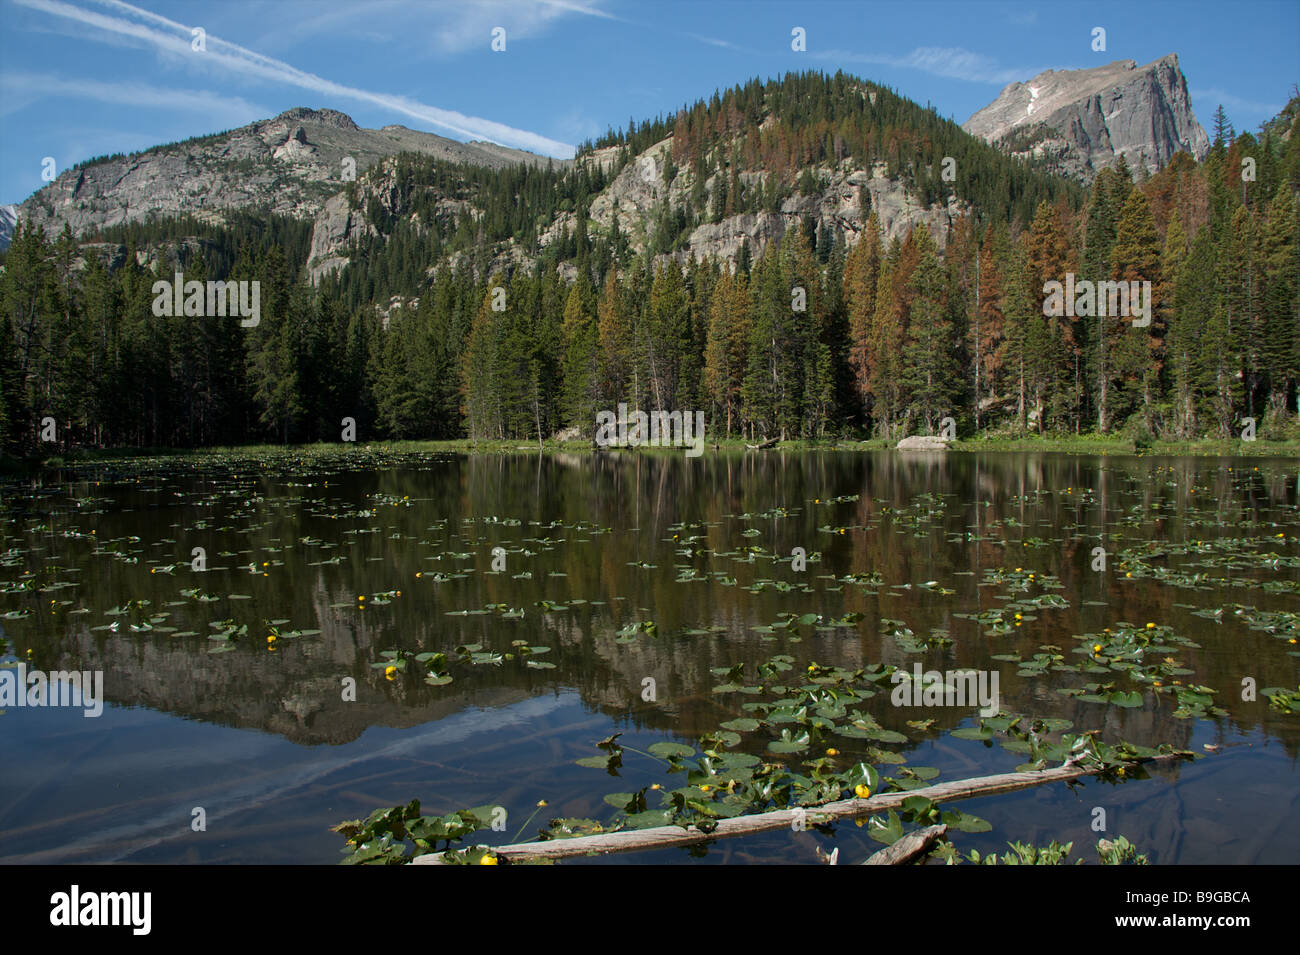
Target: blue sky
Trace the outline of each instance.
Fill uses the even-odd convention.
[[[553,155],[570,155],[572,146],[613,126],[667,112],[749,78],[805,69],[843,70],[886,84],[960,122],[996,97],[1004,85],[1048,69],[1076,69],[1128,58],[1143,63],[1177,52],[1199,117],[1208,130],[1215,106],[1222,102],[1237,130],[1252,130],[1279,110],[1300,78],[1300,4],[1293,0],[1150,3],[1001,2],[997,0],[874,2],[551,0],[484,2],[284,0],[0,0],[0,202],[18,202],[41,186],[41,161],[51,155],[59,168],[94,155],[129,151],[242,125],[296,106],[335,107],[371,129],[395,123],[460,139],[488,139]],[[1106,52],[1091,50],[1095,26],[1106,28]],[[806,51],[790,48],[795,26],[806,31]],[[192,50],[194,27],[206,31],[206,51]],[[495,27],[505,28],[505,52],[491,49]]]

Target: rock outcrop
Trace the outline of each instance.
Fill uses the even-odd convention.
[[[347,115],[334,110],[298,108],[234,130],[70,168],[18,206],[18,214],[40,225],[53,238],[67,223],[78,236],[103,227],[157,218],[190,216],[207,221],[221,221],[225,210],[254,207],[299,218],[314,219],[329,199],[381,159],[402,152],[416,152],[446,160],[498,168],[519,163],[566,162],[486,143],[464,143],[394,125],[377,131],[359,128]]]
[[[1026,83],[1011,83],[994,102],[978,111],[962,126],[966,131],[1019,153],[1047,159],[1067,174],[1089,183],[1100,170],[1124,158],[1130,168],[1154,172],[1179,151],[1189,152],[1199,161],[1210,148],[1207,135],[1193,113],[1187,85],[1175,54],[1170,54],[1140,68],[1132,59],[1090,69],[1067,71],[1045,71]]]
[[[897,445],[897,450],[914,451],[944,451],[948,450],[949,439],[933,435],[916,435],[903,438]]]
[[[691,256],[733,263],[746,242],[755,259],[771,244],[808,219],[842,233],[848,246],[855,244],[865,224],[863,194],[880,221],[885,240],[903,239],[918,225],[925,225],[942,252],[952,223],[970,208],[956,198],[924,207],[902,178],[888,178],[886,162],[874,162],[868,169],[848,157],[838,164],[815,167],[815,190],[809,194],[797,192],[785,199],[777,210],[742,213],[696,225],[676,252],[657,256],[657,263],[671,260],[684,265]],[[610,235],[616,223],[632,251],[640,255],[651,241],[657,211],[684,206],[695,185],[693,170],[671,164],[672,138],[666,138],[634,156],[590,202],[587,211],[587,227],[591,236]],[[347,265],[350,244],[375,231],[361,213],[373,203],[390,219],[407,219],[417,230],[424,226],[398,198],[402,193],[393,177],[394,163],[382,162],[358,185],[355,201],[341,193],[324,202],[315,220],[308,264],[311,281]],[[469,255],[488,275],[530,265],[534,258],[512,239],[483,254],[459,252],[450,257],[454,269]],[[434,213],[446,232],[454,230],[462,217],[481,215],[471,200],[453,199],[437,196]],[[575,231],[578,222],[574,212],[559,212],[537,237],[543,248]],[[617,162],[616,150],[601,149],[579,161],[613,172]],[[762,186],[766,171],[741,173],[748,186]],[[563,263],[557,268],[568,282],[577,275],[572,265]],[[719,186],[716,172],[704,182],[706,196]],[[665,182],[666,169],[676,168],[671,182]]]
[[[16,226],[18,206],[10,204],[0,206],[0,250],[8,249],[12,236]]]

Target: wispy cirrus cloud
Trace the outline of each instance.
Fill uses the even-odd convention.
[[[473,3],[464,2],[433,5],[415,0],[406,4],[402,14],[406,22],[423,23],[438,53],[453,54],[488,46],[493,28],[500,26],[507,31],[507,43],[539,35],[558,21],[573,14],[620,22],[627,22],[592,2],[582,3],[572,0],[489,0]]]
[[[732,42],[699,34],[687,32],[686,36],[696,41],[721,48],[731,50],[742,50],[740,46]]]
[[[128,37],[171,58],[188,57],[194,65],[222,70],[240,77],[294,86],[328,96],[373,104],[469,139],[481,139],[560,158],[572,157],[574,147],[530,131],[426,104],[405,96],[373,91],[338,83],[207,33],[204,53],[191,50],[191,27],[119,0],[89,0],[98,6],[109,9],[107,13],[61,0],[13,0],[20,5],[76,23],[110,37]]]
[[[45,97],[68,97],[150,109],[185,111],[199,111],[241,124],[266,116],[270,110],[239,97],[231,97],[205,90],[195,90],[156,86],[142,83],[116,81],[110,82],[57,76],[53,74],[7,71],[0,74],[0,93],[3,97],[0,115],[6,115]]]
[[[1003,67],[992,57],[963,48],[941,47],[917,47],[907,54],[865,53],[840,50],[833,50],[812,54],[818,59],[842,62],[860,63],[918,70],[945,78],[996,85],[1005,85],[1013,82],[1026,80],[1051,67]]]
[[[400,45],[404,56],[421,57],[430,54],[449,56],[488,49],[494,27],[505,28],[508,43],[538,37],[567,17],[584,16],[619,22],[628,22],[592,3],[580,3],[567,0],[480,0],[474,3],[456,2],[433,3],[428,0],[375,0],[323,8],[319,0],[278,0],[268,9],[263,33],[255,45],[262,50],[290,49],[309,37],[345,31],[357,38]]]

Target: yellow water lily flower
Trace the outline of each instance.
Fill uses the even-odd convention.
[[[1103,648],[1101,644],[1094,644],[1093,648],[1093,652],[1097,654],[1101,653]]]
[[[393,680],[398,669],[395,665],[391,665],[385,668],[385,675],[388,680]]]
[[[826,756],[835,756],[839,755],[839,751],[834,748],[830,748],[826,750]]]
[[[863,799],[870,798],[871,792],[868,786],[864,784],[858,784],[855,788],[854,792],[857,797]]]
[[[1146,629],[1154,629],[1156,625],[1152,622],[1148,622],[1146,625]]]
[[[480,861],[480,865],[499,865],[499,861],[497,857],[489,854],[483,856]]]

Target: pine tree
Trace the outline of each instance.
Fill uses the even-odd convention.
[[[1027,344],[1033,354],[1036,376],[1039,380],[1043,415],[1046,421],[1040,419],[1039,425],[1058,426],[1078,414],[1075,375],[1078,350],[1075,317],[1068,315],[1044,315],[1042,308],[1046,284],[1050,281],[1065,283],[1067,273],[1073,273],[1076,268],[1063,209],[1044,202],[1039,205],[1027,239],[1027,261],[1030,271],[1034,302],[1037,306],[1036,315],[1043,315],[1043,322],[1034,321],[1032,341]]]
[[[881,237],[878,218],[873,214],[868,217],[860,238],[848,255],[843,276],[843,295],[848,315],[849,337],[849,363],[852,370],[858,404],[854,415],[865,420],[870,394],[870,336],[882,260]]]
[[[1108,316],[1102,323],[1103,333],[1109,335],[1112,346],[1114,381],[1120,388],[1115,397],[1124,402],[1120,413],[1126,413],[1130,405],[1139,404],[1149,431],[1154,431],[1153,407],[1160,397],[1160,375],[1163,359],[1163,324],[1154,298],[1156,291],[1162,287],[1160,265],[1161,247],[1148,201],[1141,190],[1133,189],[1125,202],[1117,227],[1116,241],[1112,253],[1112,279],[1128,285],[1130,292],[1136,287],[1144,298],[1149,326],[1133,325],[1134,320],[1123,316],[1116,317],[1109,301],[1105,302]],[[1098,289],[1097,311],[1101,314],[1103,297]],[[1135,314],[1136,301],[1130,293],[1130,313]]]
[[[1300,232],[1294,196],[1289,188],[1280,188],[1270,205],[1260,244],[1260,254],[1264,275],[1262,302],[1262,343],[1261,366],[1269,391],[1269,408],[1273,418],[1285,417],[1290,397],[1300,380]]]
[[[499,344],[498,313],[493,310],[493,288],[504,287],[505,278],[498,273],[490,279],[472,325],[462,358],[461,377],[462,412],[469,435],[474,440],[504,437],[501,398],[497,391],[499,360]]]
[[[563,320],[563,335],[564,347],[563,370],[564,386],[562,404],[563,419],[568,426],[577,428],[584,436],[592,433],[598,408],[598,333],[596,311],[596,295],[585,275],[580,274],[570,289],[565,304]]]
[[[1003,273],[1002,266],[1009,253],[1006,236],[999,225],[986,230],[980,253],[978,302],[974,320],[971,325],[971,345],[973,380],[972,385],[975,398],[975,420],[978,428],[981,421],[980,407],[984,399],[995,399],[1001,391],[1002,347],[1004,332],[1002,280]]]
[[[911,238],[918,247],[917,264],[910,280],[914,295],[909,313],[907,331],[903,352],[905,363],[905,382],[911,394],[912,408],[924,424],[927,433],[934,433],[940,419],[955,410],[954,398],[959,382],[954,351],[955,342],[944,296],[944,276],[933,241],[924,225],[914,227]]]
[[[867,389],[871,400],[871,412],[874,432],[881,437],[892,438],[904,405],[902,348],[904,340],[902,318],[902,297],[898,287],[906,285],[907,276],[901,270],[901,245],[895,237],[882,261],[867,343],[868,381]]]
[[[620,402],[630,401],[635,408],[638,388],[633,383],[634,369],[633,337],[631,317],[622,287],[612,269],[598,299],[598,392],[603,408],[613,411]]]

